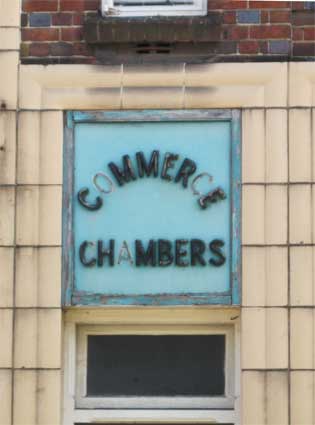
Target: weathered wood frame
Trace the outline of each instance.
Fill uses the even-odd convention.
[[[136,307],[127,309],[123,306],[108,309],[94,308],[69,309],[65,312],[64,347],[64,389],[63,424],[68,425],[76,423],[128,424],[135,423],[140,424],[187,423],[206,424],[204,423],[240,424],[240,335],[239,310],[235,308],[219,308],[207,306],[198,308],[190,307]],[[218,400],[212,397],[211,407],[205,408],[193,406],[194,402],[188,397],[188,403],[184,408],[180,408],[180,400],[176,399],[174,405],[167,408],[159,406],[159,400],[154,400],[153,406],[149,407],[141,397],[133,401],[134,408],[122,406],[119,401],[119,397],[114,400],[109,400],[108,406],[104,407],[104,399],[100,398],[97,407],[95,401],[87,402],[85,407],[81,407],[80,393],[82,389],[78,380],[78,375],[84,378],[84,351],[82,359],[82,344],[80,348],[80,335],[94,331],[107,334],[134,334],[145,333],[150,335],[163,334],[193,334],[204,333],[208,334],[225,331],[229,334],[229,363],[226,368],[229,378],[227,393],[230,397],[226,399],[225,406]]]
[[[64,306],[79,305],[212,305],[240,305],[241,259],[241,223],[240,219],[241,207],[241,135],[240,110],[227,109],[211,109],[209,110],[157,110],[135,111],[112,111],[66,112],[65,119],[64,152],[63,216],[63,302]],[[117,295],[103,297],[102,294],[81,293],[77,295],[74,290],[75,286],[73,248],[74,240],[72,217],[73,217],[73,199],[75,198],[73,189],[74,179],[73,171],[74,151],[74,129],[76,123],[136,122],[137,121],[145,122],[172,121],[229,121],[231,125],[231,197],[230,231],[231,237],[231,253],[230,288],[228,292],[218,293],[184,294],[166,295]]]

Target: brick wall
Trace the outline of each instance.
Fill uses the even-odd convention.
[[[213,40],[216,46],[213,54],[228,60],[276,60],[283,59],[306,60],[315,56],[315,2],[266,1],[218,0],[209,0],[209,11],[219,13],[220,19],[220,31],[214,33]],[[100,0],[23,0],[21,17],[22,33],[21,55],[23,63],[97,63],[93,48],[84,41],[83,30],[83,25],[85,18],[97,16]]]

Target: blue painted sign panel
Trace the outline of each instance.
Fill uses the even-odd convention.
[[[65,140],[64,245],[65,304],[111,305],[128,304],[160,305],[181,304],[227,304],[238,303],[239,253],[239,129],[238,115],[229,111],[219,112],[205,111],[199,114],[186,112],[80,113],[69,114]]]

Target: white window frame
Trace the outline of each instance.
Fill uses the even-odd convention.
[[[115,16],[124,17],[131,16],[129,17],[136,16],[203,16],[207,14],[207,0],[193,0],[193,4],[181,5],[150,5],[150,0],[147,0],[149,5],[125,6],[114,6],[114,0],[102,0],[101,8],[103,16]],[[142,1],[145,3],[145,0]]]
[[[208,323],[192,323],[186,318],[185,323],[174,323],[174,314],[171,308],[162,323],[158,313],[160,309],[153,309],[153,315],[147,324],[145,317],[134,322],[134,314],[139,312],[127,308],[121,311],[122,318],[113,323],[112,310],[100,312],[98,310],[80,314],[80,310],[70,310],[66,315],[64,338],[65,355],[64,364],[64,425],[71,425],[75,423],[112,423],[171,422],[210,422],[239,424],[239,334],[238,321],[234,312],[233,322],[231,322],[231,309],[208,312],[210,317],[204,317]],[[221,397],[85,397],[86,384],[87,344],[87,335],[180,335],[195,335],[224,334],[226,338],[226,376],[225,396]],[[218,314],[225,318],[218,321]],[[180,313],[182,316],[186,309],[182,308]],[[128,309],[132,314],[128,321]]]

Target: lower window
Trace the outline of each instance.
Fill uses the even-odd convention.
[[[183,421],[195,423],[209,421],[215,421],[222,424],[237,423],[236,406],[236,389],[237,385],[235,339],[235,326],[219,325],[125,325],[73,324],[67,325],[66,336],[66,348],[65,424],[135,422],[148,423],[156,421],[167,423]]]

